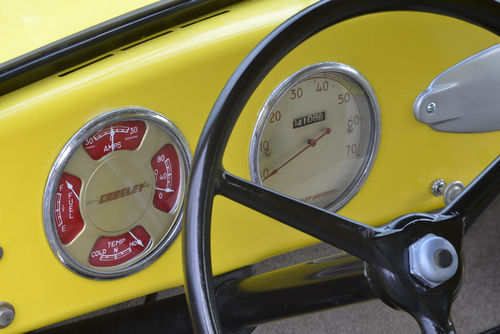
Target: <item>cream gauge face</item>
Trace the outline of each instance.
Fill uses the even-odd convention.
[[[366,79],[358,72],[349,66],[337,63],[318,63],[302,69],[283,82],[270,96],[261,111],[252,137],[249,160],[251,176],[253,181],[264,186],[313,205],[334,211],[346,204],[357,192],[366,178],[376,155],[380,134],[380,114],[378,104],[373,90]]]
[[[107,113],[91,121],[76,133],[63,148],[50,173],[44,197],[44,219],[46,234],[52,249],[61,262],[73,271],[83,276],[96,279],[105,279],[122,277],[142,269],[153,261],[171,244],[181,228],[182,212],[190,163],[190,151],[182,134],[170,121],[161,115],[145,109],[129,108]]]

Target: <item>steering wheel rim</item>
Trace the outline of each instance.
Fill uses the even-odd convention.
[[[398,10],[410,10],[441,14],[457,18],[482,27],[500,36],[500,4],[494,0],[479,1],[469,0],[454,1],[450,0],[429,1],[373,0],[340,0],[336,1],[324,0],[305,9],[283,23],[262,40],[241,63],[229,80],[217,100],[208,118],[199,140],[192,166],[186,209],[186,223],[184,231],[184,264],[186,291],[193,324],[196,331],[203,333],[222,333],[222,327],[215,303],[210,252],[210,230],[213,199],[215,195],[220,194],[241,203],[245,202],[231,194],[235,188],[248,186],[238,182],[234,177],[226,173],[222,165],[222,159],[229,137],[240,114],[253,92],[274,66],[292,50],[311,36],[337,23],[365,14]],[[336,246],[349,251],[349,243],[364,241],[355,237],[347,242]],[[367,250],[354,255],[368,261],[373,255]],[[323,232],[320,228],[314,231],[304,231],[316,237],[321,237]],[[339,223],[357,224],[346,219],[339,219]],[[257,193],[263,188],[255,185],[250,188]]]

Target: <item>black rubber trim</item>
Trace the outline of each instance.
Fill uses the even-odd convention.
[[[228,6],[241,0],[193,0],[188,2],[180,3],[180,1],[162,1],[136,10],[62,39],[21,56],[0,64],[0,96],[62,71],[69,69],[80,64],[98,57],[118,48],[165,30],[173,26],[178,25],[201,16]]]

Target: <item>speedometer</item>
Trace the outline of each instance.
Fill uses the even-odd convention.
[[[348,202],[359,190],[366,178],[376,156],[380,135],[380,113],[377,100],[373,90],[368,82],[358,71],[346,65],[337,63],[318,63],[298,71],[278,86],[265,103],[261,111],[252,137],[249,161],[252,180],[262,185],[313,205],[332,210],[337,210]]]

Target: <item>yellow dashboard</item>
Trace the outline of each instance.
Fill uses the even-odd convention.
[[[0,30],[11,32],[4,39],[5,44],[0,55],[0,62],[5,62],[65,37],[105,21],[134,10],[140,7],[152,4],[153,0],[108,1],[104,4],[99,1],[90,1],[74,3],[60,2],[48,2],[37,0],[28,1],[20,3],[14,0],[8,0],[3,3],[0,13]],[[72,19],[74,13],[78,13],[78,20]],[[167,2],[180,2],[170,0]]]
[[[211,108],[228,78],[251,49],[274,28],[290,16],[314,2],[299,0],[283,2],[261,0],[244,1],[184,24],[170,28],[141,43],[131,43],[86,63],[56,74],[0,97],[0,140],[2,144],[2,183],[4,191],[0,193],[0,243],[4,253],[0,261],[1,278],[0,299],[14,305],[16,312],[15,321],[3,332],[22,332],[53,323],[142,295],[183,284],[181,238],[177,238],[155,262],[138,272],[126,277],[110,280],[95,280],[83,277],[67,269],[52,251],[45,234],[42,210],[46,185],[50,171],[64,146],[86,124],[110,111],[133,107],[146,108],[167,117],[184,136],[192,154]],[[429,211],[441,207],[444,202],[430,193],[429,186],[434,179],[459,180],[467,184],[499,153],[494,143],[500,139],[499,132],[463,134],[438,132],[415,120],[412,110],[414,100],[438,74],[470,56],[500,42],[498,37],[473,25],[439,15],[408,12],[393,12],[364,16],[346,21],[313,36],[287,56],[270,72],[252,96],[236,125],[224,157],[224,168],[234,174],[250,180],[249,163],[250,143],[260,110],[274,89],[287,78],[307,66],[322,62],[334,62],[346,64],[363,74],[373,88],[380,106],[381,123],[380,144],[372,169],[360,191],[340,210],[340,214],[370,225],[380,225],[404,213]],[[224,198],[216,198],[213,215],[212,244],[214,274],[223,273],[286,251],[315,243],[315,239]]]

